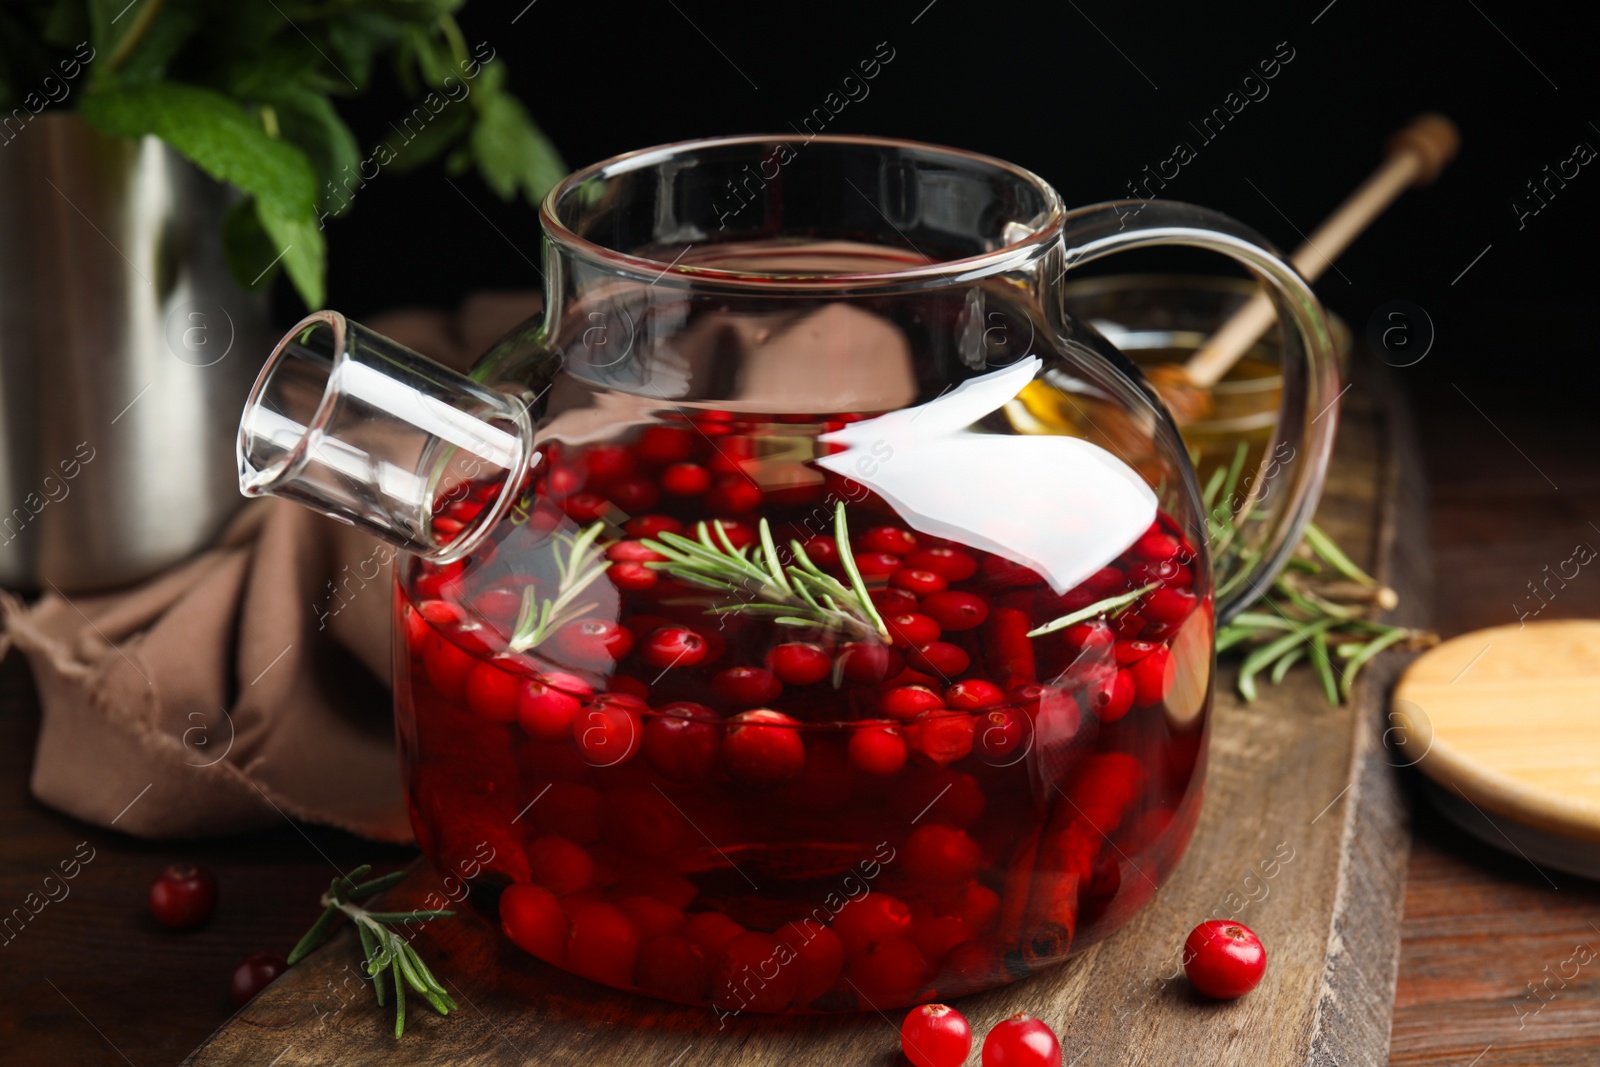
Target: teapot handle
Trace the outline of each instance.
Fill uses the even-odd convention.
[[[1294,327],[1284,333],[1282,348],[1282,405],[1274,434],[1255,471],[1242,474],[1235,499],[1216,504],[1218,513],[1208,516],[1209,534],[1248,515],[1247,536],[1235,537],[1223,559],[1215,561],[1217,623],[1227,622],[1261,596],[1296,545],[1318,502],[1335,435],[1340,386],[1335,347],[1325,312],[1306,282],[1261,236],[1221,213],[1179,202],[1125,201],[1098,204],[1067,212],[1062,232],[1063,271],[1118,251],[1164,245],[1184,245],[1220,252],[1246,266],[1262,281],[1280,320]]]

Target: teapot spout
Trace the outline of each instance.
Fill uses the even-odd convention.
[[[439,563],[464,557],[509,508],[523,487],[524,474],[537,457],[528,410],[518,399],[486,387],[332,311],[318,311],[297,324],[275,347],[252,389],[241,420],[237,443],[240,489],[245,496],[277,495],[369,532],[391,544]]]

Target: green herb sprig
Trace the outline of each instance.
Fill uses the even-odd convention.
[[[796,539],[789,542],[794,562],[786,565],[781,560],[767,519],[759,520],[757,545],[735,548],[720,522],[698,524],[696,539],[669,532],[643,542],[645,546],[667,559],[646,564],[684,582],[723,595],[725,601],[707,609],[710,614],[765,615],[778,625],[839,631],[861,638],[888,641],[890,634],[871,597],[851,552],[845,507],[842,501],[835,506],[834,534],[848,586],[819,568]]]
[[[458,1007],[404,936],[389,927],[390,923],[417,923],[454,915],[450,910],[418,910],[397,912],[369,911],[355,903],[394,887],[407,876],[403,870],[363,882],[356,881],[371,871],[371,865],[362,865],[345,876],[335,878],[321,898],[325,910],[286,958],[292,966],[324,942],[341,915],[354,923],[362,944],[367,976],[374,981],[374,990],[379,1007],[385,1004],[387,978],[381,977],[386,969],[392,978],[396,1010],[395,1037],[402,1037],[405,1019],[405,990],[408,985],[443,1016]]]
[[[1101,600],[1069,614],[1058,618],[1028,632],[1026,636],[1031,638],[1046,635],[1087,620],[1104,615],[1111,617],[1125,610],[1145,594],[1158,587],[1159,583],[1152,583],[1138,589]]]
[[[558,582],[555,598],[542,598],[534,585],[527,587],[509,645],[512,651],[521,652],[536,646],[552,633],[598,607],[598,602],[574,603],[579,596],[606,572],[608,565],[604,558],[607,547],[598,540],[604,531],[604,523],[598,521],[575,534],[557,534],[554,539]]]

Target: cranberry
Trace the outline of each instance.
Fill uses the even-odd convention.
[[[890,576],[890,585],[919,597],[929,596],[943,592],[947,587],[947,580],[932,570],[921,570],[902,567]]]
[[[903,613],[888,617],[885,621],[896,645],[903,647],[913,647],[927,644],[938,639],[943,631],[938,622],[928,615],[919,613]]]
[[[715,512],[736,514],[755,510],[762,502],[764,495],[760,487],[743,474],[732,474],[722,477],[710,491],[706,498],[708,504]]]
[[[814,643],[792,642],[777,645],[766,656],[767,667],[783,684],[801,686],[814,684],[827,678],[832,670],[833,659],[822,646]]]
[[[870,684],[881,682],[899,673],[904,666],[904,656],[898,650],[882,644],[851,642],[840,647],[840,656],[843,676],[852,682]]]
[[[436,627],[452,627],[461,623],[467,618],[467,613],[459,605],[443,600],[424,600],[405,615],[408,646],[413,656],[423,657],[431,641],[437,634]]]
[[[464,697],[469,678],[479,662],[477,658],[442,634],[433,633],[427,643],[423,658],[424,670],[430,683],[442,695],[450,699],[460,699]],[[458,636],[463,636],[470,631],[464,627],[456,631]]]
[[[664,777],[677,782],[693,782],[706,779],[715,768],[720,754],[721,738],[721,719],[712,709],[696,703],[681,702],[663,706],[644,726],[643,747],[645,757],[653,768]]]
[[[802,542],[802,547],[809,559],[819,567],[824,569],[838,565],[839,555],[836,541],[833,537],[826,535],[816,535]]]
[[[990,610],[988,603],[982,598],[974,594],[960,591],[947,590],[932,594],[921,602],[920,611],[933,618],[944,630],[961,631],[976,628],[988,618]]]
[[[761,668],[745,666],[739,666],[720,671],[712,679],[712,691],[719,700],[735,705],[749,707],[770,703],[776,700],[782,691],[782,684],[772,672]]]
[[[635,469],[635,456],[622,445],[603,444],[590,447],[584,457],[584,464],[590,484],[605,484],[630,477]]]
[[[574,468],[567,466],[552,466],[547,477],[546,486],[549,496],[558,499],[568,497],[583,485],[583,476]]]
[[[789,965],[796,973],[797,982],[793,1003],[801,1005],[808,1004],[832,989],[843,969],[845,952],[841,941],[831,928],[822,925],[813,919],[785,924],[776,931],[776,936],[794,951],[796,957]]]
[[[971,1050],[972,1036],[970,1025],[962,1014],[942,1004],[927,1004],[912,1010],[901,1025],[901,1048],[908,1060],[916,1067],[961,1067]]]
[[[737,550],[754,543],[756,539],[756,533],[752,527],[731,519],[717,519],[707,527],[715,542],[719,545],[724,537]],[[720,527],[720,536],[717,534]]]
[[[968,884],[964,889],[958,905],[958,915],[969,930],[975,934],[985,933],[993,929],[998,919],[1001,901],[997,892],[975,881]]]
[[[884,579],[901,569],[901,562],[898,556],[889,553],[861,552],[854,556],[857,569],[864,579]]]
[[[906,685],[890,689],[882,694],[879,704],[882,713],[896,719],[909,720],[924,712],[943,707],[943,701],[939,694],[924,686],[916,685]]]
[[[975,876],[981,864],[982,858],[978,845],[963,829],[931,823],[920,826],[909,836],[904,845],[906,872],[912,880],[938,884],[965,883]]]
[[[1134,703],[1141,707],[1159,703],[1165,696],[1171,681],[1169,669],[1171,665],[1170,650],[1164,645],[1157,645],[1150,654],[1130,665],[1126,670],[1131,676],[1135,691]]]
[[[675,667],[693,667],[707,658],[708,645],[704,638],[694,631],[682,626],[664,626],[653,631],[642,644],[641,653],[643,659],[653,666],[664,669]]]
[[[1054,1033],[1046,1024],[1025,1014],[1019,1013],[995,1026],[986,1037],[982,1050],[982,1067],[1060,1067],[1062,1060],[1060,1045]]]
[[[923,916],[918,919],[913,928],[912,940],[926,961],[931,965],[936,965],[955,946],[970,940],[970,934],[963,920],[954,916]]]
[[[539,740],[552,741],[560,739],[571,733],[571,725],[581,706],[580,697],[589,695],[592,691],[588,684],[575,676],[561,672],[552,672],[541,679],[530,680],[523,683],[517,701],[516,716],[523,730]]]
[[[913,920],[909,909],[905,903],[885,893],[875,891],[847,902],[836,915],[832,928],[851,957],[859,956],[873,945],[887,940],[903,938],[909,935]]]
[[[551,638],[554,654],[563,661],[597,669],[606,669],[627,655],[633,644],[633,635],[616,621],[597,619],[581,619],[560,628]]]
[[[850,978],[870,1006],[876,1006],[876,1002],[903,1003],[912,998],[927,976],[928,968],[926,960],[914,942],[908,938],[897,938],[877,943],[851,962]]]
[[[1091,657],[1099,658],[1106,654],[1116,642],[1115,633],[1109,624],[1102,619],[1070,625],[1062,633],[1064,642],[1071,651],[1080,655],[1087,653]]]
[[[1136,688],[1130,669],[1119,669],[1114,675],[1092,680],[1084,693],[1086,706],[1101,722],[1108,723],[1117,721],[1124,717],[1134,704]]]
[[[642,430],[634,445],[634,452],[644,463],[661,466],[685,460],[693,455],[696,443],[695,431],[679,426],[650,426]]]
[[[910,613],[917,611],[919,606],[918,598],[903,589],[883,587],[869,591],[869,598],[882,616]]]
[[[711,980],[711,963],[704,949],[686,936],[673,932],[649,937],[641,944],[636,963],[636,983],[640,989],[663,998],[684,1001],[700,1000],[705,996]]]
[[[1175,559],[1181,551],[1181,545],[1177,538],[1157,529],[1153,529],[1137,539],[1131,547],[1131,554],[1143,560],[1153,562],[1161,562]]]
[[[930,671],[939,676],[946,678],[959,675],[967,670],[970,663],[970,655],[960,646],[945,641],[934,641],[911,649],[907,656],[908,663],[915,668]]]
[[[1015,589],[1041,584],[1044,580],[1037,572],[1023,565],[996,555],[989,555],[982,560],[981,569],[985,578],[994,585],[1003,588]]]
[[[582,890],[589,884],[594,872],[594,866],[588,851],[564,837],[552,835],[539,838],[529,843],[526,849],[527,860],[535,882],[562,896]]]
[[[907,758],[907,744],[900,726],[891,720],[865,720],[856,724],[848,745],[848,753],[853,764],[867,773],[877,775],[893,775],[903,767]]]
[[[606,551],[606,558],[614,562],[626,562],[639,563],[664,561],[668,558],[651,549],[638,540],[621,540],[610,545]]]
[[[940,767],[946,766],[970,754],[974,738],[974,721],[972,716],[965,713],[943,710],[926,713],[911,723],[908,731],[912,751],[921,761]]]
[[[906,566],[931,571],[940,575],[951,583],[963,581],[973,576],[978,571],[978,562],[973,556],[961,550],[947,547],[932,547],[919,549],[908,554],[904,560]]]
[[[682,533],[683,526],[680,521],[669,516],[654,514],[634,516],[624,524],[624,529],[632,538],[657,538],[661,533]]]
[[[617,588],[632,591],[642,591],[650,589],[657,585],[660,579],[657,571],[640,562],[625,561],[612,563],[607,569],[607,576]]]
[[[507,887],[500,896],[498,907],[502,929],[510,940],[521,949],[540,959],[559,966],[565,963],[569,929],[569,921],[556,896],[544,887],[527,883],[517,883]]]
[[[798,729],[800,724],[790,716],[771,710],[754,710],[732,717],[723,746],[724,761],[734,779],[749,785],[762,786],[774,785],[797,778],[804,770],[806,759],[804,745]]]
[[[261,952],[248,957],[236,968],[231,981],[231,996],[236,1006],[242,1007],[289,968],[285,958],[275,953]]]
[[[1128,666],[1153,654],[1160,646],[1156,643],[1129,639],[1117,641],[1114,647],[1115,660],[1119,666]]]
[[[979,710],[997,705],[1004,700],[1004,692],[992,682],[980,679],[965,679],[954,683],[946,689],[944,697],[945,704],[950,707],[966,710]]]
[[[902,556],[917,549],[917,541],[915,535],[901,528],[890,526],[881,526],[866,531],[859,539],[859,548],[872,553],[885,553]]]
[[[175,864],[166,868],[150,886],[148,897],[151,914],[163,925],[174,930],[186,930],[201,927],[210,917],[215,907],[218,894],[218,882],[209,870],[192,864]]]
[[[566,498],[562,503],[562,508],[570,518],[579,523],[588,524],[599,520],[609,511],[611,504],[607,498],[592,492],[580,492]]]
[[[578,975],[618,988],[631,987],[640,940],[638,929],[628,915],[615,905],[603,903],[588,903],[572,914],[567,966]]]
[[[788,1006],[796,992],[798,977],[794,969],[783,965],[787,950],[773,934],[746,931],[726,943],[713,975],[712,1000],[718,1007],[739,1011],[780,1012]]]
[[[412,585],[417,596],[424,599],[459,598],[463,590],[461,580],[465,570],[464,560],[440,567],[424,564],[420,569],[420,573]]]
[[[618,903],[623,911],[632,919],[639,930],[642,940],[647,940],[661,934],[678,934],[685,925],[685,918],[679,909],[666,902],[647,895],[636,894],[622,898]]]
[[[1232,999],[1247,993],[1261,981],[1266,967],[1266,952],[1257,935],[1242,924],[1221,920],[1211,920],[1198,925],[1186,938],[1184,960],[1185,972],[1194,988],[1204,995],[1220,999]]]
[[[477,664],[468,675],[465,690],[468,706],[475,715],[492,722],[510,722],[517,717],[519,696],[524,684],[524,678],[505,669],[493,662],[485,661]]]
[[[618,508],[628,513],[647,512],[660,501],[660,491],[654,483],[642,478],[632,478],[617,482],[607,490],[608,497]]]
[[[735,938],[747,931],[743,926],[719,912],[705,912],[689,918],[685,928],[685,934],[711,956],[721,953],[725,946]]]
[[[620,765],[634,755],[641,743],[642,725],[640,713],[621,696],[608,699],[598,699],[573,719],[571,729],[581,756],[592,766],[607,767]]]
[[[1020,747],[1024,756],[1031,729],[1031,720],[1024,714],[1009,708],[996,708],[980,714],[977,718],[974,746],[985,761],[1002,766],[1010,764]]]
[[[1173,625],[1184,620],[1195,608],[1198,598],[1191,590],[1164,587],[1153,590],[1146,597],[1140,610],[1147,619],[1161,625]]]
[[[711,486],[711,475],[702,465],[691,463],[677,463],[667,468],[661,475],[661,486],[667,493],[680,496],[695,496],[705,493]]]

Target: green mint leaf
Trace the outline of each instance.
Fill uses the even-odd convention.
[[[536,204],[546,191],[564,176],[566,168],[555,148],[535,125],[521,104],[507,93],[489,90],[481,83],[472,96],[478,108],[478,120],[472,131],[470,143],[474,159],[485,181],[503,199],[511,199],[520,191],[530,203]],[[485,71],[493,70],[497,64],[491,64]]]
[[[275,254],[287,272],[297,291],[308,308],[320,308],[324,303],[325,286],[326,249],[319,223],[313,212],[298,214],[283,212],[272,201],[257,198],[257,214],[263,228],[276,247]]]
[[[277,268],[272,264],[276,253],[271,239],[263,228],[258,217],[254,198],[244,198],[234,203],[223,220],[222,238],[224,253],[231,275],[243,289],[260,289],[270,284],[277,274]]]

